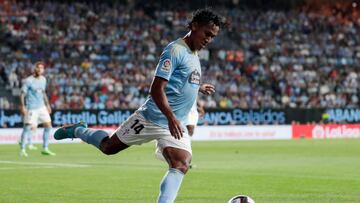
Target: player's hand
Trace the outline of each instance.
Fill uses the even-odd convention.
[[[50,115],[52,111],[50,106],[47,106],[47,110]]]
[[[215,94],[215,87],[213,85],[204,83],[205,84],[203,84],[200,86],[200,90],[199,91],[204,94],[209,95],[213,94],[214,92]]]
[[[180,122],[174,117],[169,119],[168,120],[168,124],[171,135],[176,139],[181,139],[183,137],[183,133],[184,131],[181,126]]]

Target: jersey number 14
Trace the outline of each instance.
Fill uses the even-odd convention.
[[[135,118],[134,123],[131,127],[135,132],[135,134],[139,134],[144,127],[144,125],[139,123],[139,121],[140,120],[136,119]]]

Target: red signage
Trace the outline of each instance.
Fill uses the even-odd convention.
[[[293,138],[310,138],[317,139],[338,138],[360,138],[360,124],[330,124],[326,125],[294,125],[292,126],[293,134]]]

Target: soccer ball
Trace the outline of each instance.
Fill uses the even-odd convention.
[[[238,195],[234,197],[229,200],[228,203],[255,203],[255,201],[251,198],[249,196],[243,195]]]

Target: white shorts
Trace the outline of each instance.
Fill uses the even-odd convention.
[[[47,123],[51,123],[51,118],[49,113],[46,107],[45,106],[37,109],[28,110],[26,115],[24,117],[24,122],[25,124],[29,124],[32,126],[36,127],[39,125],[37,124]]]
[[[126,121],[122,123],[115,133],[122,142],[129,146],[134,145],[140,145],[148,142],[153,140],[157,140],[157,146],[158,150],[162,152],[164,148],[168,147],[172,147],[182,149],[188,151],[191,155],[192,153],[190,136],[186,133],[183,133],[183,137],[179,140],[175,139],[171,134],[169,130],[154,124],[148,121],[140,114],[140,113],[136,112],[130,116]]]
[[[186,125],[191,125],[196,126],[198,122],[199,116],[199,114],[197,110],[197,109],[196,105],[194,109],[194,107],[192,108],[191,109],[188,115],[188,116],[187,120],[188,118]]]

